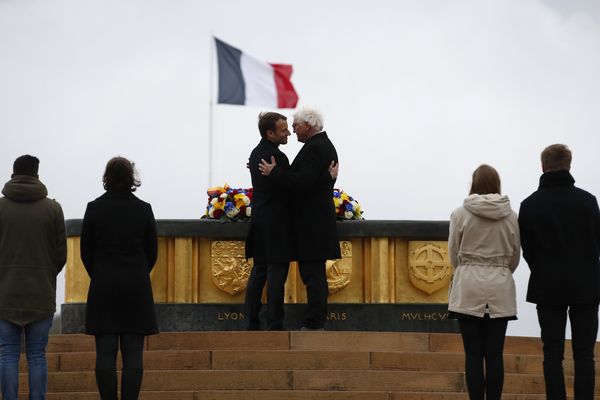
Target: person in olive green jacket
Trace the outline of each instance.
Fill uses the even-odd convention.
[[[18,399],[18,370],[22,334],[24,330],[29,374],[29,399],[46,399],[47,381],[47,365],[45,352],[52,320],[56,307],[56,277],[66,263],[66,238],[63,212],[58,202],[47,198],[47,189],[38,179],[39,159],[28,154],[15,159],[11,180],[5,184],[0,201],[0,384],[3,400]]]

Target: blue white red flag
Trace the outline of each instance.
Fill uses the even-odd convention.
[[[221,104],[230,104],[272,108],[295,108],[298,101],[298,96],[290,79],[293,71],[292,65],[284,64],[274,64],[261,61],[220,40],[215,37],[218,69],[218,97],[217,102]]]

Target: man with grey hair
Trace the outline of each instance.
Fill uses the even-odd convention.
[[[301,330],[322,330],[326,319],[328,290],[325,264],[328,259],[341,259],[336,222],[335,208],[332,199],[332,192],[337,174],[338,157],[334,146],[323,129],[323,117],[317,110],[305,108],[294,113],[292,127],[299,141],[304,144],[289,168],[277,166],[275,158],[271,157],[270,163],[262,159],[259,167],[260,171],[276,184],[294,191],[301,201],[301,205],[293,210],[296,236],[297,256],[301,278],[306,286],[308,303],[304,321]],[[330,175],[329,169],[335,170]]]
[[[537,190],[520,204],[519,221],[523,254],[531,271],[527,293],[527,301],[536,304],[544,355],[543,365],[547,399],[566,399],[563,365],[566,321],[568,316],[571,324],[573,357],[575,367],[574,398],[592,400],[594,396],[595,380],[594,348],[598,330],[598,309],[600,298],[600,212],[596,198],[589,193],[574,186],[575,181],[570,173],[571,151],[564,144],[554,144],[545,148],[541,155],[543,173]]]

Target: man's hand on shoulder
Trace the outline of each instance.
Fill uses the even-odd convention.
[[[262,175],[267,176],[268,176],[275,167],[277,165],[274,156],[271,156],[271,163],[269,163],[263,159],[262,158],[259,164],[259,169]]]
[[[339,169],[339,162],[337,163],[334,161],[333,160],[328,168],[328,169],[331,176],[332,180],[336,180],[338,175]]]

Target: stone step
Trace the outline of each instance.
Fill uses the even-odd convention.
[[[399,371],[372,371],[336,370],[320,371],[306,370],[284,371],[277,370],[199,371],[190,371],[186,370],[172,371],[145,371],[142,387],[143,391],[171,391],[237,390],[347,391],[422,392],[449,392],[458,393],[466,391],[463,372]],[[71,372],[49,373],[48,392],[92,392],[97,389],[93,370],[83,372]],[[515,394],[540,394],[544,392],[543,375],[506,373],[505,377],[504,392]],[[27,379],[26,374],[21,374],[20,385],[21,389],[26,391]],[[567,387],[572,390],[572,377],[567,377]]]
[[[467,400],[462,340],[459,334],[373,332],[205,332],[163,333],[146,339],[144,358],[145,371],[141,399],[224,400],[302,400],[306,399],[325,400]],[[48,349],[49,383],[49,399],[98,400],[94,371],[95,357],[94,337],[85,335],[59,335],[50,337]],[[539,338],[507,337],[505,348],[505,382],[503,400],[542,400],[544,391],[542,346]],[[567,341],[565,365],[566,380],[569,396],[573,393],[573,367],[569,342]],[[22,391],[27,391],[26,357],[22,357],[20,381]],[[600,394],[600,378],[596,386]]]
[[[204,332],[164,333],[147,337],[147,350],[243,350],[247,349],[262,350],[288,350],[290,347],[290,334],[286,331],[259,331],[241,332],[230,331],[226,332]]]
[[[505,354],[515,354],[538,355],[542,355],[542,344],[540,338],[528,337],[512,337],[506,337],[504,350]],[[432,333],[430,336],[430,344],[429,351],[436,352],[464,352],[462,339],[460,334],[452,334]]]
[[[418,371],[453,371],[460,372],[464,371],[464,367],[465,357],[463,353],[430,353],[390,352],[372,352],[371,355],[371,369]],[[504,354],[504,363],[505,373],[538,374],[543,374],[543,356],[528,355]],[[572,359],[565,359],[563,363],[564,372],[566,376],[574,376],[574,365]],[[596,371],[600,372],[600,360],[596,360]]]
[[[385,371],[329,371],[325,373],[318,371],[293,371],[293,377],[294,389],[303,390],[345,390],[349,391],[358,390],[391,391],[452,392],[465,392],[466,388],[463,372]],[[520,394],[538,394],[545,393],[543,375],[523,374],[505,374],[504,392]]]
[[[309,369],[316,370],[389,370],[464,372],[464,353],[398,352],[319,351],[308,351],[292,350],[288,351],[226,350],[209,351],[203,350],[162,350],[160,351],[145,351],[144,356],[144,369],[149,370],[303,370]],[[48,371],[59,372],[93,371],[95,366],[95,352],[71,352],[62,354],[56,353],[48,354]],[[510,373],[543,374],[543,356],[504,354],[505,372]],[[564,364],[565,374],[569,376],[574,374],[572,359],[565,359]],[[20,372],[27,372],[25,357],[21,357]],[[121,360],[119,356],[117,369],[121,369]],[[600,360],[595,366],[600,373]]]
[[[469,400],[469,397],[467,393],[439,392],[390,392],[390,400]],[[518,394],[502,393],[502,400],[546,400],[546,394]],[[569,400],[574,400],[572,394],[566,398]],[[600,400],[600,396],[595,396],[594,400]]]
[[[529,337],[507,336],[505,342],[505,346],[504,350],[505,354],[538,355],[543,355],[542,344],[541,339],[536,337]],[[461,335],[459,334],[430,333],[430,344],[429,351],[436,352],[464,352]],[[572,357],[571,340],[565,340],[565,357]],[[595,344],[595,353],[600,355],[600,341]]]
[[[290,334],[290,348],[294,350],[342,351],[351,349],[354,351],[429,351],[429,334],[425,333],[403,333],[381,332],[331,332],[327,331],[305,332],[292,331]]]
[[[362,352],[356,351],[262,350],[218,350],[214,351],[200,350],[156,350],[144,352],[144,369],[149,370],[311,370],[388,370],[464,372],[464,354],[444,352]],[[48,353],[48,371],[59,372],[94,371],[96,356],[94,352]],[[505,372],[510,373],[543,374],[543,356],[504,354]],[[573,376],[573,359],[565,359],[564,363],[565,375]],[[25,357],[21,357],[20,372],[27,372]],[[600,373],[600,360],[595,366]],[[118,356],[118,368],[121,369],[121,360]]]
[[[144,352],[144,369],[149,370],[206,370],[210,369],[210,359],[211,355],[209,351],[204,351],[188,350],[186,351],[148,351]],[[94,370],[96,356],[94,352],[73,352],[58,355],[58,361],[55,369],[49,364],[49,371],[75,371]],[[118,360],[118,370],[122,367],[121,357],[119,355]]]
[[[211,358],[211,369],[216,370],[335,370],[369,370],[371,357],[369,352],[347,351],[299,351],[295,350],[285,351],[213,351]]]
[[[196,400],[197,392],[191,391],[144,391],[140,393],[139,400]],[[58,393],[56,392],[47,394],[47,400],[100,400],[100,396],[97,392],[62,392]],[[28,400],[28,396],[25,394],[19,394],[19,400]]]
[[[289,350],[340,351],[350,349],[354,351],[406,351],[463,352],[462,340],[459,334],[426,333],[364,332],[335,332],[331,331],[311,332],[290,331],[276,332],[239,332],[229,331],[227,332],[203,332],[163,333],[148,337],[146,344],[146,350],[242,350],[246,349],[261,350]],[[50,336],[47,352],[51,353],[82,352],[95,350],[94,340],[93,336],[77,334]],[[540,338],[528,337],[506,337],[505,354],[534,355],[542,355],[542,344]],[[565,355],[570,358],[572,353],[569,340],[565,342]],[[596,351],[600,353],[600,344],[596,344]]]
[[[63,335],[50,335],[47,348],[47,353],[57,353],[91,351],[95,351],[95,342],[93,336],[80,334],[67,334]]]
[[[259,371],[222,371],[200,370],[182,370],[176,371],[166,370],[145,371],[142,386],[142,391],[186,391],[209,390],[291,390],[292,372],[286,371],[263,370]],[[95,376],[93,371],[84,371],[82,372],[59,372],[49,373],[48,392],[90,392],[96,390]],[[21,374],[20,386],[24,391],[27,386],[26,374]]]
[[[145,391],[140,393],[140,400],[279,400],[283,399],[290,400],[468,400],[468,394],[463,392],[459,393],[449,392],[387,392],[383,391],[373,392],[356,391],[352,392],[332,391],[290,391],[270,390],[266,391],[252,390],[209,390],[205,391]],[[101,400],[97,392],[75,392],[73,393],[48,393],[47,400]],[[545,394],[502,394],[503,400],[546,400]],[[28,396],[20,393],[19,400],[28,400]],[[595,396],[595,400],[600,400],[600,396]],[[568,400],[573,400],[573,396],[569,396]]]
[[[296,400],[391,400],[390,393],[382,391],[371,391],[367,392],[361,391],[348,392],[332,391],[313,391],[294,390],[290,391],[201,391],[196,393],[196,400]]]

